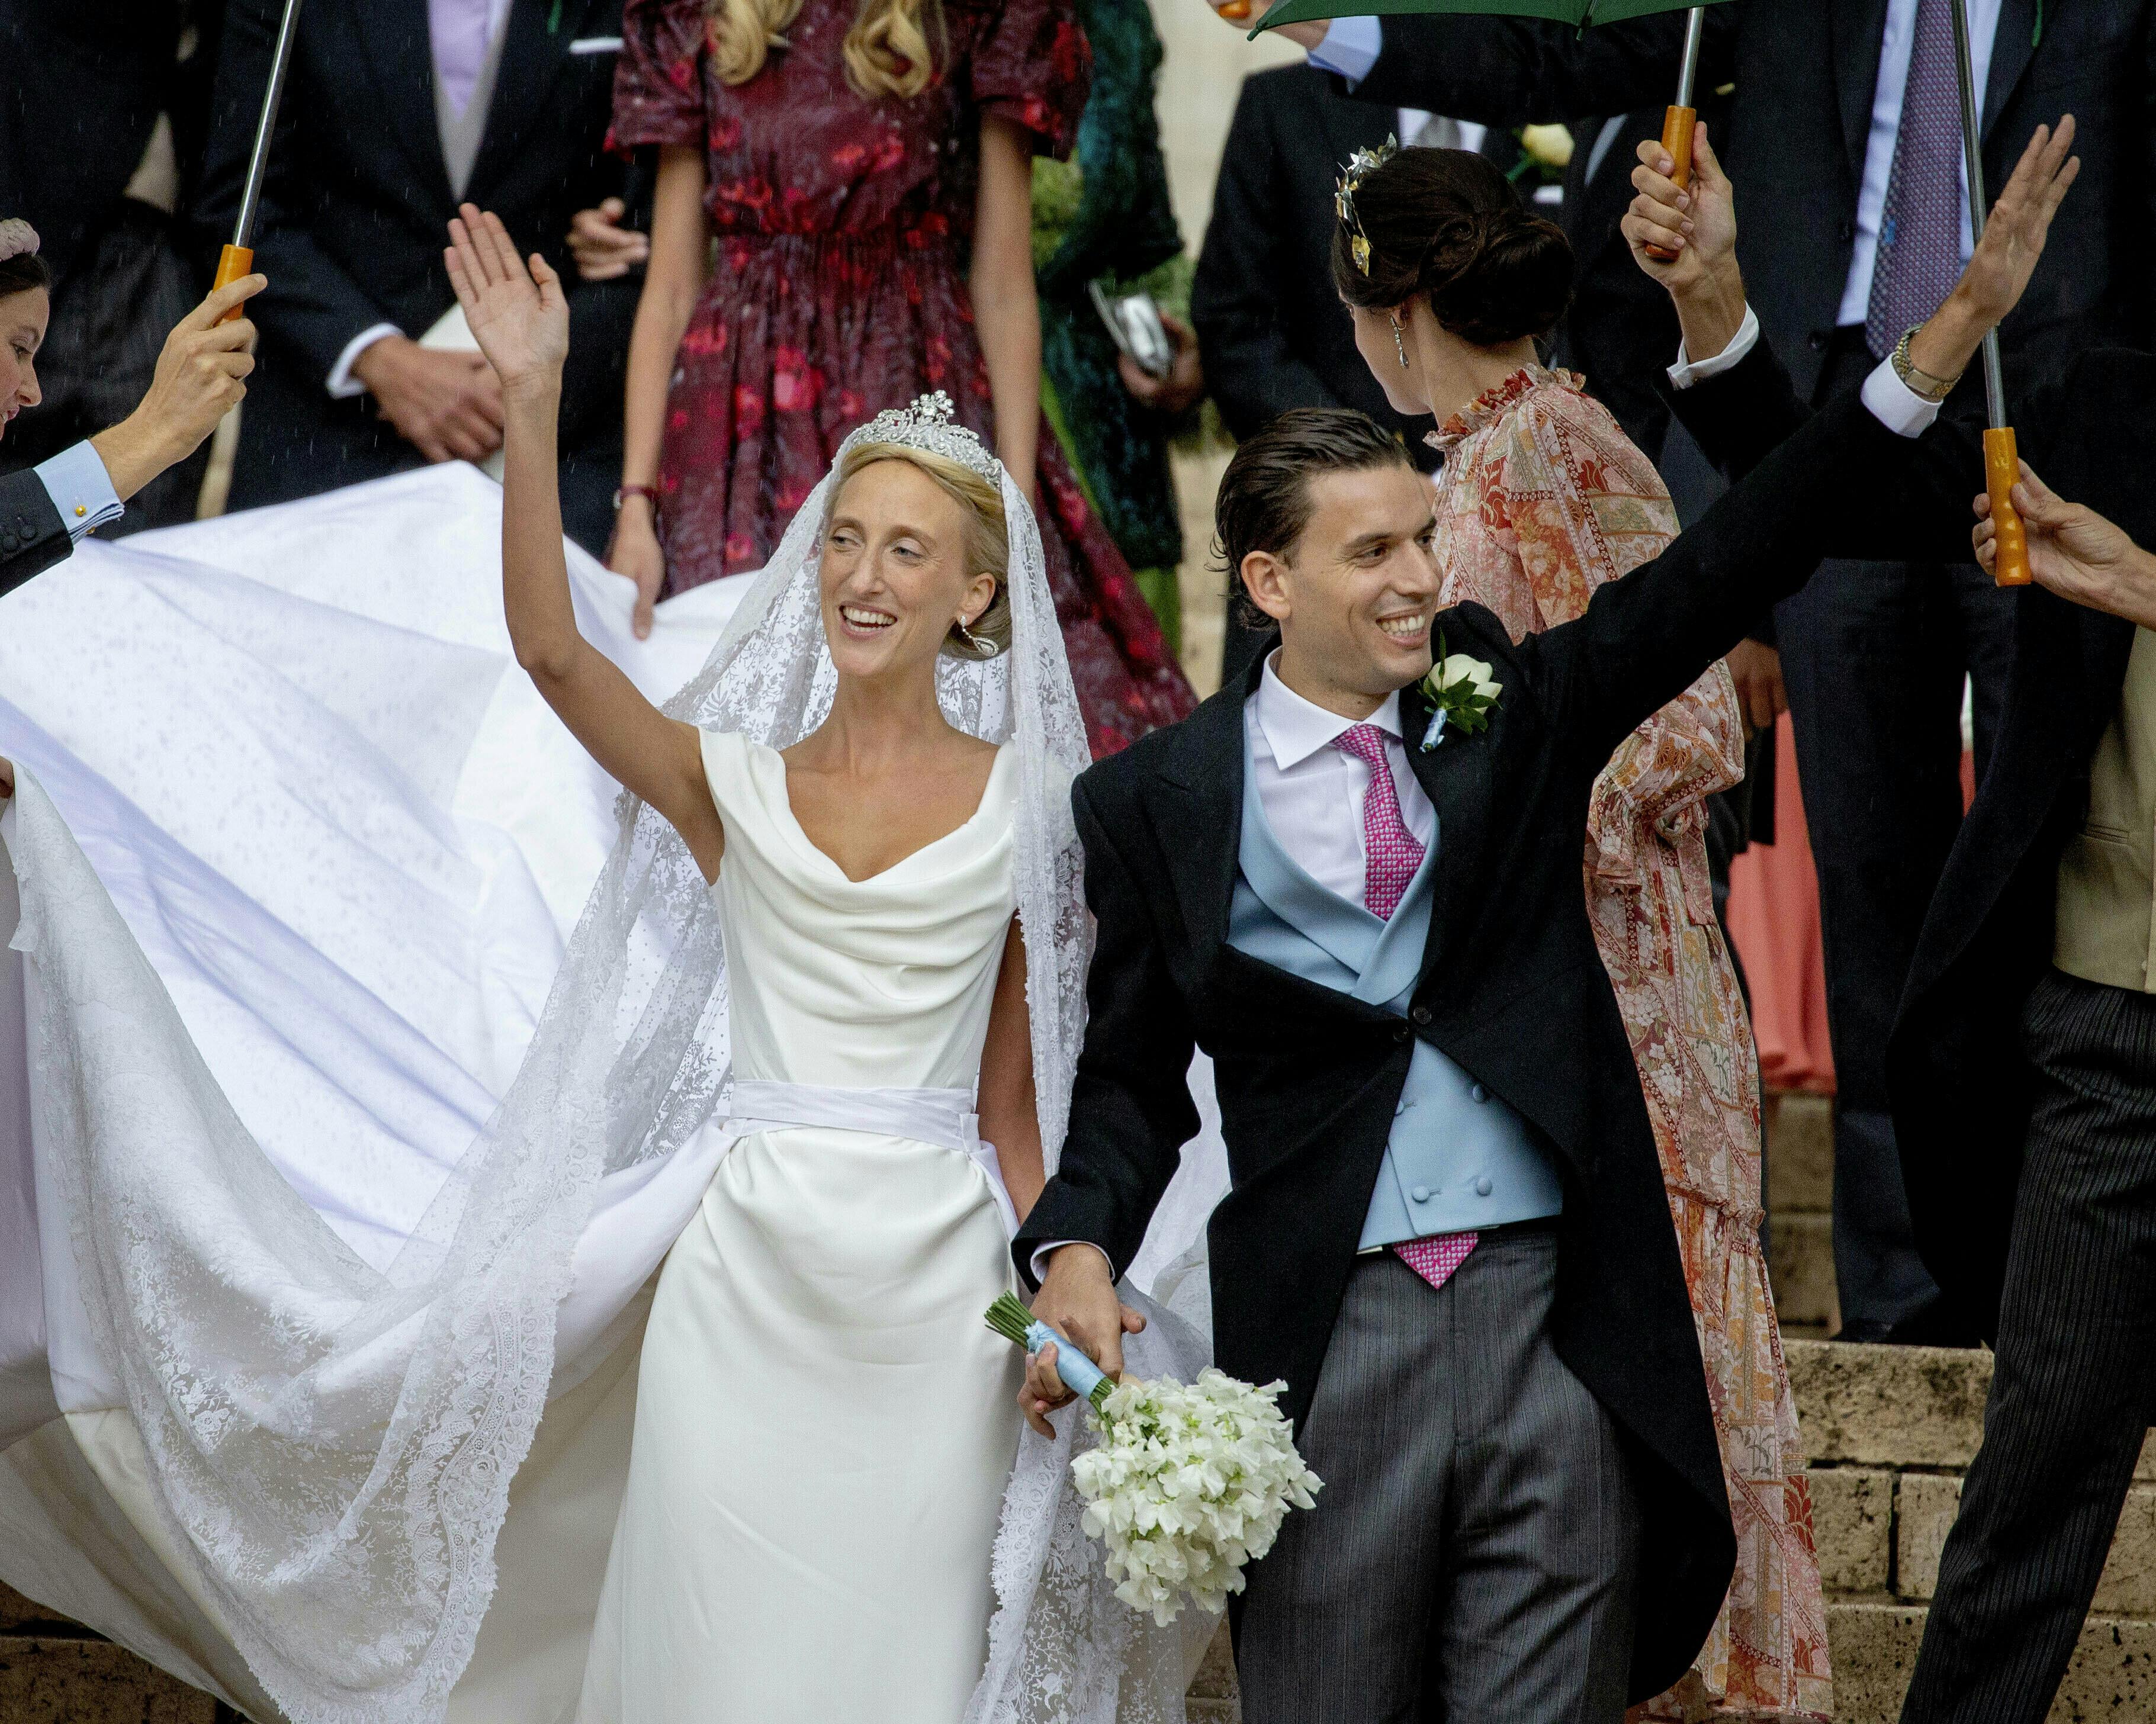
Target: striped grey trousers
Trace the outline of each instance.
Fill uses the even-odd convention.
[[[1959,1514],[1943,1552],[1939,1577],[1902,1724],[2039,1724],[2049,1710],[2091,1605],[2156,1399],[2156,998],[2053,973],[2034,989],[2023,1015],[2024,1046],[2039,1075],[2016,1207],[1984,1440],[1965,1482]]]
[[[1632,1586],[1641,1530],[1635,1490],[1609,1416],[1553,1350],[1547,1333],[1558,1261],[1554,1233],[1539,1229],[1488,1237],[1436,1291],[1389,1253],[1356,1263],[1299,1443],[1325,1485],[1313,1510],[1290,1515],[1274,1551],[1251,1568],[1235,1648],[1246,1724],[1620,1724],[1632,1649]]]

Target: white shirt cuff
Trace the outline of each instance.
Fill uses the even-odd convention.
[[[1882,362],[1866,378],[1861,390],[1862,403],[1881,424],[1898,435],[1911,439],[1920,437],[1937,421],[1942,405],[1920,396],[1897,376],[1891,361]]]
[[[1036,1285],[1045,1279],[1047,1260],[1055,1253],[1068,1245],[1084,1244],[1099,1252],[1108,1265],[1111,1280],[1114,1276],[1112,1260],[1109,1260],[1106,1252],[1086,1241],[1062,1240],[1050,1243],[1037,1248],[1030,1261],[1031,1273]]]
[[[352,369],[361,354],[378,341],[403,333],[397,326],[386,322],[368,327],[356,336],[345,346],[327,379],[327,392],[332,398],[345,399],[365,393],[365,386],[352,376]]]
[[[121,517],[125,511],[99,454],[87,439],[70,446],[34,469],[74,543],[95,529]]]
[[[1697,382],[1732,369],[1748,356],[1761,338],[1761,327],[1753,308],[1748,303],[1740,328],[1720,354],[1696,361],[1689,358],[1681,338],[1676,362],[1667,372],[1672,385],[1679,390],[1687,389]]]
[[[1337,18],[1330,21],[1327,33],[1317,46],[1307,51],[1309,62],[1319,69],[1342,76],[1352,88],[1368,77],[1383,51],[1382,21],[1373,14]]]

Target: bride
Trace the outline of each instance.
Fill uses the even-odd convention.
[[[503,384],[506,420],[504,603],[515,653],[550,706],[603,767],[672,824],[712,888],[730,975],[735,1142],[665,1262],[646,1328],[627,1492],[616,1528],[580,1716],[593,1719],[957,1718],[979,1673],[990,1609],[988,1559],[1018,1434],[1007,1413],[1020,1362],[981,1319],[1013,1277],[1003,1208],[1029,1209],[1045,1182],[1015,880],[1018,754],[953,726],[937,698],[939,659],[988,660],[1009,644],[1008,526],[998,463],[935,406],[882,415],[846,444],[827,485],[816,597],[835,680],[829,716],[789,748],[667,717],[578,632],[567,581],[553,474],[568,308],[543,259],[526,270],[498,218],[466,208],[448,264],[472,331]]]
[[[981,1321],[1011,1276],[1007,1231],[1054,1166],[1081,1024],[1087,930],[1065,796],[1087,755],[1028,505],[996,463],[929,402],[857,433],[694,680],[661,711],[595,645],[590,583],[565,567],[550,449],[567,319],[552,275],[528,273],[498,223],[468,210],[451,254],[460,297],[510,406],[501,591],[515,654],[570,731],[632,793],[536,1027],[462,996],[454,867],[412,857],[444,833],[400,792],[351,809],[323,745],[280,707],[246,748],[297,791],[255,820],[244,787],[192,829],[223,876],[145,816],[182,728],[151,694],[126,691],[141,721],[90,716],[63,677],[44,683],[40,725],[0,700],[0,742],[23,768],[6,838],[20,893],[31,1199],[0,1196],[0,1575],[266,1721],[788,1719],[1169,1719],[1208,1623],[1159,1630],[1113,1601],[1065,1481],[1075,1420],[1053,1445],[1020,1436],[1012,1400],[1019,1360]],[[323,736],[398,732],[416,761],[488,700],[465,647],[400,685],[388,661],[323,667],[260,593],[228,597],[217,648],[251,640],[334,711]],[[485,787],[525,829],[585,796],[538,747],[494,752]],[[530,994],[534,957],[500,956],[514,868],[481,856],[476,995]],[[1154,1317],[1131,1368],[1188,1374],[1203,1349],[1190,1329],[1132,1295]],[[213,654],[159,684],[172,630],[110,654],[184,708]],[[41,1368],[61,1417],[18,1441],[19,1388]],[[323,861],[362,879],[324,916],[301,901]],[[385,863],[429,887],[378,921]],[[125,791],[70,752],[103,725]],[[0,1020],[0,1139],[11,1122]]]

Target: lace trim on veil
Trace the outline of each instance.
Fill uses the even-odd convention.
[[[728,1084],[726,954],[706,884],[676,832],[647,806],[624,795],[617,841],[580,919],[522,1066],[502,1101],[386,1271],[362,1263],[275,1172],[172,1020],[157,978],[45,798],[26,788],[22,948],[37,956],[33,1031],[40,1069],[76,1075],[35,1092],[93,1339],[119,1378],[150,1459],[151,1492],[194,1588],[292,1724],[400,1724],[441,1717],[495,1588],[495,1542],[554,1373],[557,1311],[602,1177],[681,1149],[711,1117]],[[1052,1172],[1062,1140],[1082,1026],[1091,933],[1068,792],[1090,758],[1031,510],[1006,475],[1014,648],[991,662],[943,661],[938,695],[954,725],[1018,750],[1016,894],[1024,931],[1042,1145]],[[1075,1547],[1066,1436],[1056,1445],[1026,1443],[998,1552],[999,1669],[1044,1705],[1017,1708],[993,1670],[975,1706],[981,1719],[1110,1717],[1047,1702],[1063,1679],[1035,1665],[1130,1654],[1138,1619],[1109,1595],[1096,1552]],[[817,555],[829,477],[801,509],[702,672],[666,705],[671,716],[783,748],[813,730],[829,710],[835,680],[822,631]],[[113,1000],[151,1001],[131,1018]]]

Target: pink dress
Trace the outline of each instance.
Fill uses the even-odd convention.
[[[938,389],[953,398],[959,418],[994,447],[988,378],[962,265],[972,236],[981,116],[993,113],[1024,129],[1044,151],[1067,151],[1087,94],[1091,57],[1067,0],[943,0],[937,77],[914,99],[865,99],[847,83],[842,49],[858,0],[806,0],[762,69],[744,85],[725,85],[710,63],[707,0],[627,0],[612,134],[614,146],[686,145],[706,152],[706,208],[718,241],[714,266],[679,348],[659,471],[659,522],[670,592],[762,567],[849,432],[875,413]],[[1148,604],[1084,495],[1044,418],[1040,434],[1037,499],[1048,572],[1093,752],[1101,756],[1189,712],[1196,700]]]
[[[1730,1595],[1691,1674],[1671,1693],[1635,1711],[1635,1718],[1827,1718],[1832,1709],[1827,1638],[1803,1449],[1761,1248],[1760,1112],[1753,1044],[1740,990],[1713,912],[1706,852],[1704,798],[1742,777],[1743,736],[1732,683],[1719,664],[1627,738],[1595,784],[1584,870],[1591,921],[1631,1040],[1677,1230],[1720,1439],[1739,1552]],[[1447,423],[1431,441],[1444,450],[1436,545],[1446,603],[1474,599],[1496,612],[1516,639],[1579,617],[1595,588],[1656,557],[1676,534],[1676,514],[1659,475],[1575,375],[1527,367]]]

